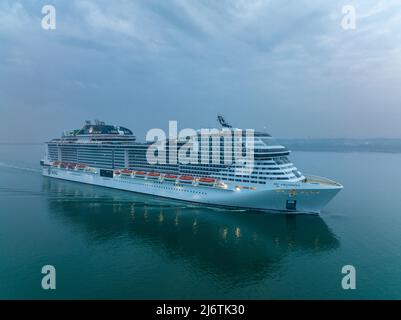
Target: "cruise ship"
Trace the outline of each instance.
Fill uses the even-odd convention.
[[[156,147],[154,142],[138,142],[132,131],[122,126],[110,125],[100,121],[86,121],[82,128],[63,133],[61,138],[56,138],[46,143],[45,157],[41,160],[42,172],[44,176],[134,192],[202,205],[238,209],[285,213],[304,213],[319,214],[331,199],[342,189],[342,185],[326,178],[302,174],[289,159],[290,151],[285,147],[277,143],[269,133],[253,131],[248,137],[243,131],[231,127],[222,116],[217,116],[221,129],[209,130],[206,135],[201,129],[194,132],[193,136],[182,139],[175,137],[166,139],[162,149],[156,148],[156,158],[164,154],[167,161],[155,161],[149,158],[149,150]],[[187,145],[190,139],[192,150],[203,150],[192,154],[189,149],[184,152],[184,156],[189,154],[190,161],[170,161],[180,148]],[[251,149],[251,157],[244,161],[235,161],[237,151],[241,156]],[[253,166],[248,166],[251,159]],[[224,140],[227,136],[233,139]]]

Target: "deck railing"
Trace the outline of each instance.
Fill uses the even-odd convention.
[[[323,177],[310,175],[305,175],[306,181],[306,182],[315,183],[325,184],[330,185],[340,186],[342,185],[334,181]]]

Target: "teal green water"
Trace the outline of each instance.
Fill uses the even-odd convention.
[[[42,155],[43,146],[2,146],[0,148],[0,298],[45,299],[73,298],[180,299],[231,299],[235,298],[270,299],[334,299],[370,299],[401,299],[401,166],[401,154],[296,152],[291,156],[297,166],[304,172],[330,177],[342,183],[345,187],[320,216],[291,216],[240,211],[219,210],[185,205],[121,191],[44,178],[40,175],[38,162]],[[47,264],[55,265],[57,273],[57,289],[46,291],[41,288],[41,267]],[[357,290],[342,290],[341,285],[341,267],[346,264],[355,265]]]

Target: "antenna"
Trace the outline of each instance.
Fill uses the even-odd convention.
[[[217,118],[217,120],[223,128],[232,128],[232,126],[228,124],[225,120],[223,115],[218,115]]]

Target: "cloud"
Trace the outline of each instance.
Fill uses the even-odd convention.
[[[22,4],[23,3],[17,2],[2,1],[0,4],[0,35],[6,36],[10,36],[14,35],[19,32],[26,30],[29,26],[31,24],[32,20]]]
[[[136,124],[139,131],[158,121],[179,118],[190,126],[213,123],[215,112],[227,113],[231,121],[240,125],[262,127],[269,121],[272,130],[279,135],[322,136],[384,135],[382,131],[401,136],[401,130],[394,120],[400,113],[401,95],[397,87],[401,80],[401,9],[399,1],[348,1],[355,6],[357,14],[357,29],[345,31],[341,27],[343,1],[203,0],[114,0],[89,0],[53,1],[57,11],[57,30],[43,31],[40,26],[42,0],[23,2],[4,0],[0,3],[0,85],[1,89],[0,109],[12,105],[18,115],[22,110],[37,117],[51,109],[72,125],[79,118],[103,117],[118,122],[124,113],[124,119],[151,118]],[[371,114],[386,118],[388,126],[358,126],[358,121],[367,108]],[[318,115],[321,119],[318,124],[310,125],[311,120]],[[0,129],[0,134],[8,134],[8,130]],[[3,120],[7,127],[12,121]]]

